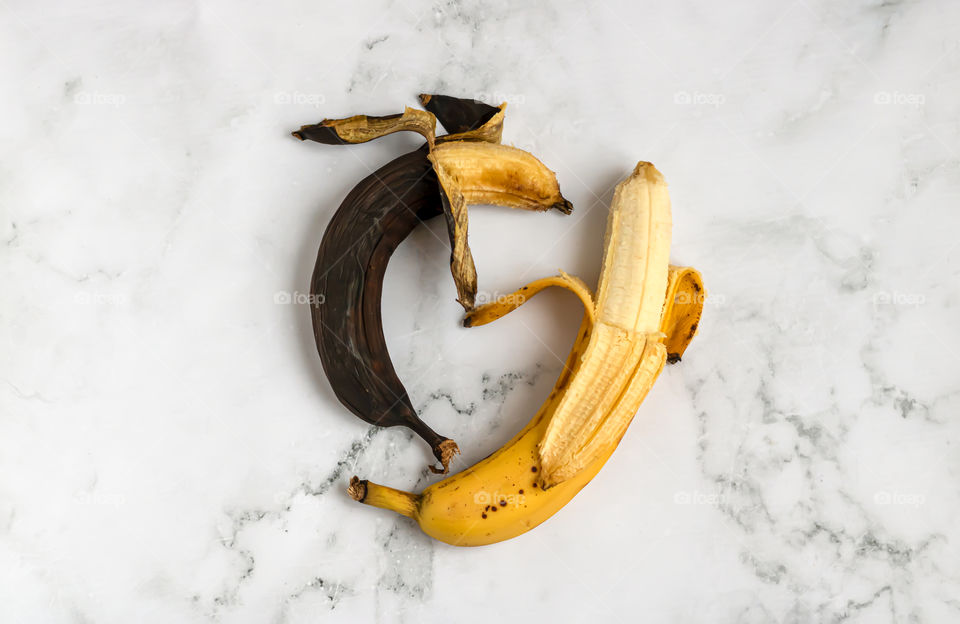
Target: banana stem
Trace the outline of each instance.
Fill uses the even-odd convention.
[[[348,494],[355,500],[362,503],[390,510],[411,518],[415,515],[420,496],[360,479],[354,475],[351,479],[348,489]]]

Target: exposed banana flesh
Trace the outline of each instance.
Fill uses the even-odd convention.
[[[666,357],[660,326],[667,288],[671,231],[671,207],[666,182],[653,165],[641,162],[629,178],[617,186],[606,228],[604,252],[596,299],[596,323],[584,354],[580,372],[562,398],[539,446],[542,469],[540,476],[542,486],[548,488],[565,481],[596,460],[619,441],[646,393],[645,384],[652,384]]]
[[[671,221],[669,198],[662,175],[649,163],[639,163],[632,175],[618,186],[609,214],[602,268],[596,297],[580,281],[565,274],[533,282],[514,292],[515,296],[469,310],[463,324],[473,327],[500,318],[548,286],[560,286],[574,292],[585,305],[584,318],[562,372],[549,396],[527,426],[498,451],[471,467],[429,487],[417,495],[353,478],[348,491],[354,499],[414,518],[426,534],[450,544],[475,547],[515,537],[542,523],[570,500],[596,474],[611,455],[664,364],[669,350],[679,358],[696,331],[703,300],[703,286],[696,270],[668,266]]]

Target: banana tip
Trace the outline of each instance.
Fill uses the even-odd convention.
[[[564,214],[568,215],[572,213],[573,207],[572,203],[565,199],[561,199],[563,200],[553,205],[552,207],[555,208]]]
[[[461,453],[458,446],[452,439],[445,439],[437,445],[433,452],[442,465],[442,470],[430,465],[429,468],[434,474],[449,474],[449,465],[455,455]]]
[[[651,163],[646,161],[639,161],[633,172],[633,177],[641,177],[652,183],[665,183],[665,179],[661,172]]]
[[[361,503],[365,499],[367,490],[367,480],[360,480],[357,476],[353,476],[350,481],[347,491],[348,495],[354,500]]]
[[[327,123],[328,119],[319,124],[305,125],[290,134],[302,141],[309,140],[323,144],[334,145],[342,145],[350,142],[341,138],[336,129]]]

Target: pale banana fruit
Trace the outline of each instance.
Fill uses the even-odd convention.
[[[498,451],[471,467],[429,487],[417,495],[353,478],[348,492],[355,500],[392,510],[415,519],[426,534],[453,545],[477,546],[509,539],[539,525],[567,503],[596,474],[611,455],[664,364],[668,350],[678,360],[696,330],[704,295],[699,275],[695,270],[668,266],[671,219],[666,183],[651,163],[639,163],[632,175],[618,186],[608,219],[602,268],[596,298],[581,281],[565,274],[532,282],[502,300],[476,308],[465,316],[465,326],[480,325],[502,317],[548,286],[560,286],[575,292],[586,308],[576,340],[552,392],[527,426]]]
[[[649,163],[640,163],[630,177],[616,188],[605,234],[604,252],[596,299],[596,322],[582,358],[581,369],[562,397],[539,445],[542,470],[540,477],[543,488],[552,487],[572,477],[617,444],[667,358],[660,327],[667,286],[672,218],[667,184],[658,170]]]

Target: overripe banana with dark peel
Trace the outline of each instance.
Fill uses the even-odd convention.
[[[458,141],[437,144],[429,155],[441,187],[449,236],[451,241],[451,269],[458,292],[458,300],[467,312],[474,307],[477,288],[476,269],[468,242],[468,227],[467,206],[474,204],[491,204],[530,210],[556,209],[568,215],[573,207],[561,194],[555,174],[531,154],[521,149],[493,143]]]
[[[447,474],[451,459],[459,451],[454,441],[437,433],[419,418],[406,390],[396,373],[388,353],[382,328],[381,304],[382,282],[391,254],[419,223],[440,215],[443,211],[437,182],[426,146],[396,158],[357,184],[331,218],[320,246],[311,283],[311,313],[316,344],[324,370],[337,397],[355,416],[376,426],[406,426],[426,441],[441,467],[428,466],[434,472]],[[362,115],[346,120],[328,120],[312,126],[304,126],[294,134],[297,138],[328,144],[348,144],[373,133],[359,130],[363,126]],[[420,132],[429,127],[431,136],[436,124],[419,121],[430,113],[418,111],[419,115],[395,116],[366,123],[366,128],[375,128],[379,136],[395,131],[410,129]],[[457,104],[451,101],[448,108],[455,109]]]
[[[596,474],[611,455],[664,364],[668,345],[681,354],[693,336],[703,300],[703,288],[697,271],[668,267],[671,219],[669,199],[662,176],[649,163],[640,163],[631,176],[619,185],[609,214],[602,268],[596,296],[591,296],[582,282],[566,275],[530,283],[508,298],[470,310],[464,322],[472,327],[500,318],[548,286],[560,286],[575,292],[584,304],[585,312],[579,332],[555,387],[530,423],[500,450],[466,470],[433,485],[417,495],[353,478],[348,491],[355,500],[392,510],[415,519],[425,533],[450,544],[468,546],[488,544],[515,537],[542,523],[569,501]],[[550,434],[562,436],[562,445]]]
[[[377,426],[407,426],[429,443],[442,468],[430,467],[431,471],[445,473],[458,449],[454,441],[436,433],[419,418],[389,358],[383,334],[380,306],[383,276],[391,254],[417,224],[444,212],[439,185],[428,153],[433,144],[435,121],[431,113],[409,109],[402,115],[375,118],[362,115],[340,120],[330,119],[292,133],[298,138],[328,144],[360,143],[398,131],[415,131],[425,136],[429,144],[392,161],[360,182],[341,204],[328,225],[319,249],[311,286],[311,310],[315,338],[325,372],[338,399],[359,418]],[[474,143],[499,136],[503,121],[502,107],[486,111],[467,100],[459,114],[455,99],[445,99],[444,114],[467,120],[471,111],[479,111],[483,120],[463,127]],[[520,203],[524,198],[512,199],[508,188],[504,189],[498,204]],[[523,184],[516,191],[523,192]]]
[[[443,213],[435,178],[424,147],[388,163],[357,184],[344,200],[328,225],[319,249],[311,284],[311,310],[315,340],[324,370],[337,397],[352,413],[370,424],[386,427],[399,425],[409,427],[429,444],[442,468],[429,467],[435,472],[447,473],[451,458],[459,451],[454,441],[437,433],[420,419],[390,360],[382,328],[381,301],[383,279],[391,254],[419,223]]]

